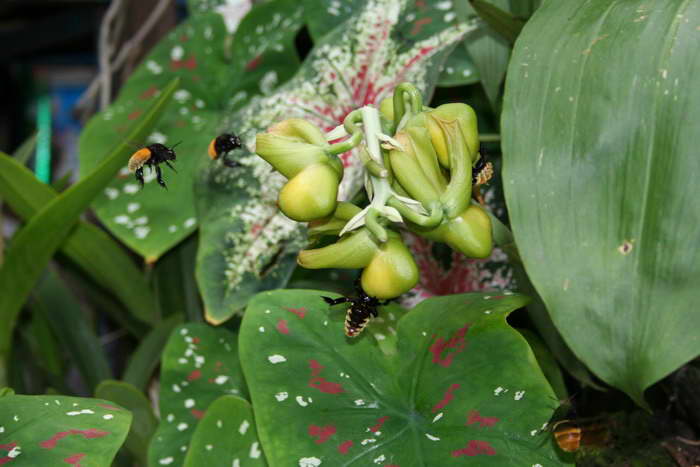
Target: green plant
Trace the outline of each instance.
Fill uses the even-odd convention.
[[[24,165],[31,140],[12,157],[0,153],[0,199],[25,225],[0,246],[0,385],[14,388],[0,391],[0,464],[157,466],[330,465],[570,465],[641,464],[672,462],[662,446],[681,447],[672,428],[662,436],[644,429],[642,407],[693,427],[688,394],[697,371],[690,364],[669,381],[659,381],[700,354],[694,307],[697,208],[690,188],[698,171],[693,120],[700,98],[694,80],[700,61],[696,40],[700,6],[692,1],[594,0],[584,3],[493,0],[464,2],[273,0],[257,4],[239,21],[232,21],[221,0],[189,0],[189,16],[148,54],[111,105],[88,123],[80,139],[81,181],[65,190],[40,183]],[[619,433],[593,456],[564,454],[555,444],[545,424],[565,406],[567,390],[608,400]],[[350,340],[343,335],[344,309],[320,298],[350,296],[356,275],[339,268],[364,269],[358,280],[372,298],[393,298],[418,284],[399,304],[382,305],[362,334]],[[133,144],[178,142],[176,168],[163,191],[147,172],[144,190],[125,169]],[[223,132],[239,135],[243,146],[226,155],[235,165],[206,154],[211,140]],[[79,216],[91,205],[105,229]],[[445,295],[410,303],[419,295]],[[609,392],[588,395],[605,384]]]

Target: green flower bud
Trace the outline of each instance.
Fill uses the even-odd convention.
[[[455,250],[459,251],[469,258],[484,258],[490,256],[493,246],[491,220],[486,212],[478,205],[472,204],[458,216],[445,222],[436,228],[429,230],[417,228],[412,226],[411,230],[429,239],[445,243]]]
[[[335,243],[321,248],[300,251],[296,262],[303,267],[309,269],[339,268],[348,269],[354,269],[363,268],[368,265],[374,256],[378,248],[377,243],[371,233],[365,228],[361,228],[345,236]]]
[[[331,214],[336,208],[338,189],[340,178],[337,172],[327,163],[317,163],[308,166],[299,172],[284,185],[279,194],[278,205],[281,211],[288,217],[297,221],[304,222],[322,218]]]
[[[411,143],[410,138],[405,132],[400,132],[395,135],[395,139],[403,146],[406,151],[395,149],[390,151],[389,158],[392,170],[394,175],[409,196],[421,202],[422,204],[427,205],[436,200],[439,200],[442,187],[437,183],[433,183],[424,171],[419,160],[422,156],[415,155],[415,146]]]
[[[466,143],[466,149],[465,153],[470,157],[469,166],[476,159],[479,149],[479,139],[476,114],[470,106],[460,103],[442,104],[434,110],[427,113],[426,126],[430,134],[433,145],[437,153],[440,163],[447,168],[451,168],[450,155],[451,149],[449,146],[449,139],[445,132],[450,131],[444,123],[458,121],[457,129],[462,133],[462,138]]]
[[[398,234],[390,231],[388,241],[380,245],[370,264],[363,271],[361,277],[361,284],[364,291],[370,296],[380,299],[387,299],[394,298],[408,291],[416,285],[419,277],[418,268],[412,255],[403,242]]]
[[[394,116],[393,97],[388,97],[383,99],[380,103],[379,109],[382,116],[389,121],[393,121]]]
[[[308,226],[309,228],[309,236],[314,237],[324,235],[338,235],[348,221],[361,211],[362,209],[349,202],[338,202],[335,210],[332,215],[319,219],[310,222]]]
[[[306,167],[313,164],[330,160],[326,151],[330,147],[320,129],[313,124],[302,119],[294,118],[280,122],[269,128],[267,132],[256,135],[256,153],[268,162],[278,171],[290,180]],[[342,164],[339,174],[342,178]]]

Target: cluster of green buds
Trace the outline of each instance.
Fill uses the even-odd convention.
[[[289,180],[280,191],[278,202],[280,210],[291,219],[309,223],[309,233],[314,242],[325,236],[338,236],[338,240],[326,246],[299,252],[298,263],[305,268],[362,268],[361,285],[367,295],[381,299],[394,298],[414,287],[418,280],[418,268],[410,252],[403,242],[398,230],[403,228],[432,240],[442,242],[470,257],[485,258],[492,251],[492,229],[490,217],[472,198],[473,184],[485,183],[491,175],[491,166],[480,161],[476,114],[467,104],[445,104],[434,109],[423,106],[421,94],[411,83],[403,83],[395,89],[392,97],[382,101],[379,108],[365,106],[348,114],[343,124],[326,134],[313,124],[303,119],[288,119],[257,135],[256,152]],[[343,175],[343,165],[338,155],[356,147],[365,170],[365,183],[369,204],[363,208],[350,203],[337,201],[338,187]],[[327,141],[341,140],[333,145]]]

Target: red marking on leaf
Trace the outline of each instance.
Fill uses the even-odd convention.
[[[194,417],[198,419],[202,419],[205,414],[205,411],[200,410],[196,409],[191,409],[191,413]]]
[[[428,7],[427,6],[424,0],[416,0],[415,5],[422,10],[423,10]]]
[[[336,427],[331,425],[323,427],[313,425],[308,426],[308,432],[310,436],[319,436],[315,441],[316,444],[321,444],[327,441],[329,437],[336,433]]]
[[[312,369],[312,373],[311,376],[314,377],[318,376],[323,368],[325,368],[316,360],[313,359],[309,361],[310,367]]]
[[[289,334],[289,330],[287,325],[287,321],[283,319],[280,319],[277,324],[276,327],[279,332],[283,334]]]
[[[258,67],[261,64],[262,60],[262,56],[258,55],[248,62],[244,67],[246,71],[251,71]]]
[[[459,388],[460,384],[456,383],[452,383],[449,387],[445,393],[443,399],[439,402],[432,408],[432,413],[436,412],[444,407],[450,403],[454,397],[453,391]]]
[[[200,343],[201,341],[202,340],[198,337],[193,337],[192,339],[192,343],[196,345]]]
[[[152,97],[158,92],[158,88],[154,86],[151,86],[140,95],[140,99],[144,100]]]
[[[42,448],[53,449],[56,445],[58,441],[70,435],[81,435],[87,439],[98,438],[103,437],[111,433],[99,430],[93,428],[85,430],[78,430],[74,429],[62,432],[57,433],[49,439],[45,441],[39,443]]]
[[[445,367],[449,367],[452,363],[454,356],[462,352],[465,346],[465,335],[472,324],[467,324],[456,332],[454,336],[448,340],[444,340],[443,338],[438,338],[429,349],[433,356],[432,362]],[[454,351],[447,354],[443,359],[441,355],[446,349],[454,349]]]
[[[495,425],[500,419],[495,417],[482,417],[478,411],[473,410],[468,413],[468,419],[466,425],[471,425],[479,422],[479,427],[491,427]]]
[[[352,164],[352,151],[348,151],[348,152],[343,153],[339,156],[342,162],[344,168],[350,167]]]
[[[183,68],[189,70],[193,70],[197,68],[197,63],[194,55],[184,60],[171,60],[170,66],[173,71]]]
[[[87,454],[81,453],[77,453],[62,460],[65,462],[73,465],[76,467],[81,467],[80,464],[80,460]]]
[[[428,17],[424,17],[426,18],[422,18],[415,21],[413,27],[410,32],[411,35],[415,35],[421,32],[422,26],[428,24],[432,23],[432,18]]]
[[[341,384],[330,382],[324,378],[319,376],[324,367],[316,360],[313,359],[309,361],[311,372],[311,377],[309,381],[309,386],[318,389],[322,392],[332,394],[344,393],[344,390]]]
[[[347,440],[339,445],[338,447],[338,451],[342,454],[347,454],[349,450],[353,445],[353,441],[349,440]]]
[[[307,310],[303,307],[296,308],[288,307],[284,307],[284,309],[293,313],[299,317],[301,319],[303,319]]]
[[[370,426],[369,430],[375,433],[379,431],[385,422],[387,420],[391,417],[387,416],[384,416],[380,418],[379,418],[377,422],[378,423],[371,427]]]
[[[10,451],[17,445],[16,441],[11,443],[5,444],[0,444],[0,450]],[[9,456],[5,456],[0,458],[0,465],[2,465],[9,462],[13,460],[14,458]]]
[[[136,110],[132,112],[126,117],[130,120],[133,120],[138,118],[142,113],[142,111],[140,110]]]
[[[188,123],[184,120],[178,120],[175,122],[175,126],[179,128],[182,128],[186,126],[187,124]]]
[[[498,295],[500,296],[491,296],[490,299],[493,300],[497,300],[502,299],[507,297],[503,295]]]
[[[263,226],[263,224],[261,223],[255,223],[251,226],[251,230],[250,231],[252,235],[256,235],[262,230]]]
[[[0,459],[0,465],[4,465],[5,463],[9,462],[14,459],[8,456],[6,456],[1,458]]]
[[[101,403],[96,405],[111,410],[118,411],[122,411],[123,409],[112,405],[106,404],[101,404]]]
[[[200,378],[201,376],[201,370],[197,369],[195,369],[187,376],[187,380],[190,381],[194,381]]]
[[[491,456],[496,455],[496,451],[489,443],[485,441],[471,440],[465,448],[453,451],[452,454],[453,457],[459,457],[463,455],[470,456],[483,455],[487,455]]]
[[[185,42],[189,40],[189,38],[186,34],[182,34],[180,37],[180,41]]]

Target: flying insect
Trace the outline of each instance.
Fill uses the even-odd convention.
[[[335,299],[324,296],[320,297],[331,306],[344,303],[350,303],[351,305],[347,312],[344,327],[344,332],[347,337],[356,337],[362,332],[369,322],[372,317],[378,317],[377,307],[387,305],[391,300],[381,301],[374,297],[367,295],[357,280],[355,287],[358,294],[358,298],[344,297]]]
[[[242,147],[241,139],[237,135],[230,133],[223,133],[212,140],[209,145],[208,149],[208,153],[211,159],[215,160],[221,156],[223,164],[230,168],[241,166],[238,162],[228,159],[227,156],[229,152]]]
[[[174,171],[177,172],[170,162],[176,160],[176,155],[174,149],[180,142],[169,148],[163,144],[157,143],[151,144],[136,151],[130,158],[128,162],[128,167],[129,171],[134,172],[136,178],[143,189],[144,183],[143,170],[145,166],[149,166],[151,170],[155,169],[157,176],[157,182],[161,187],[168,189],[162,177],[162,172],[159,164],[164,163]]]

